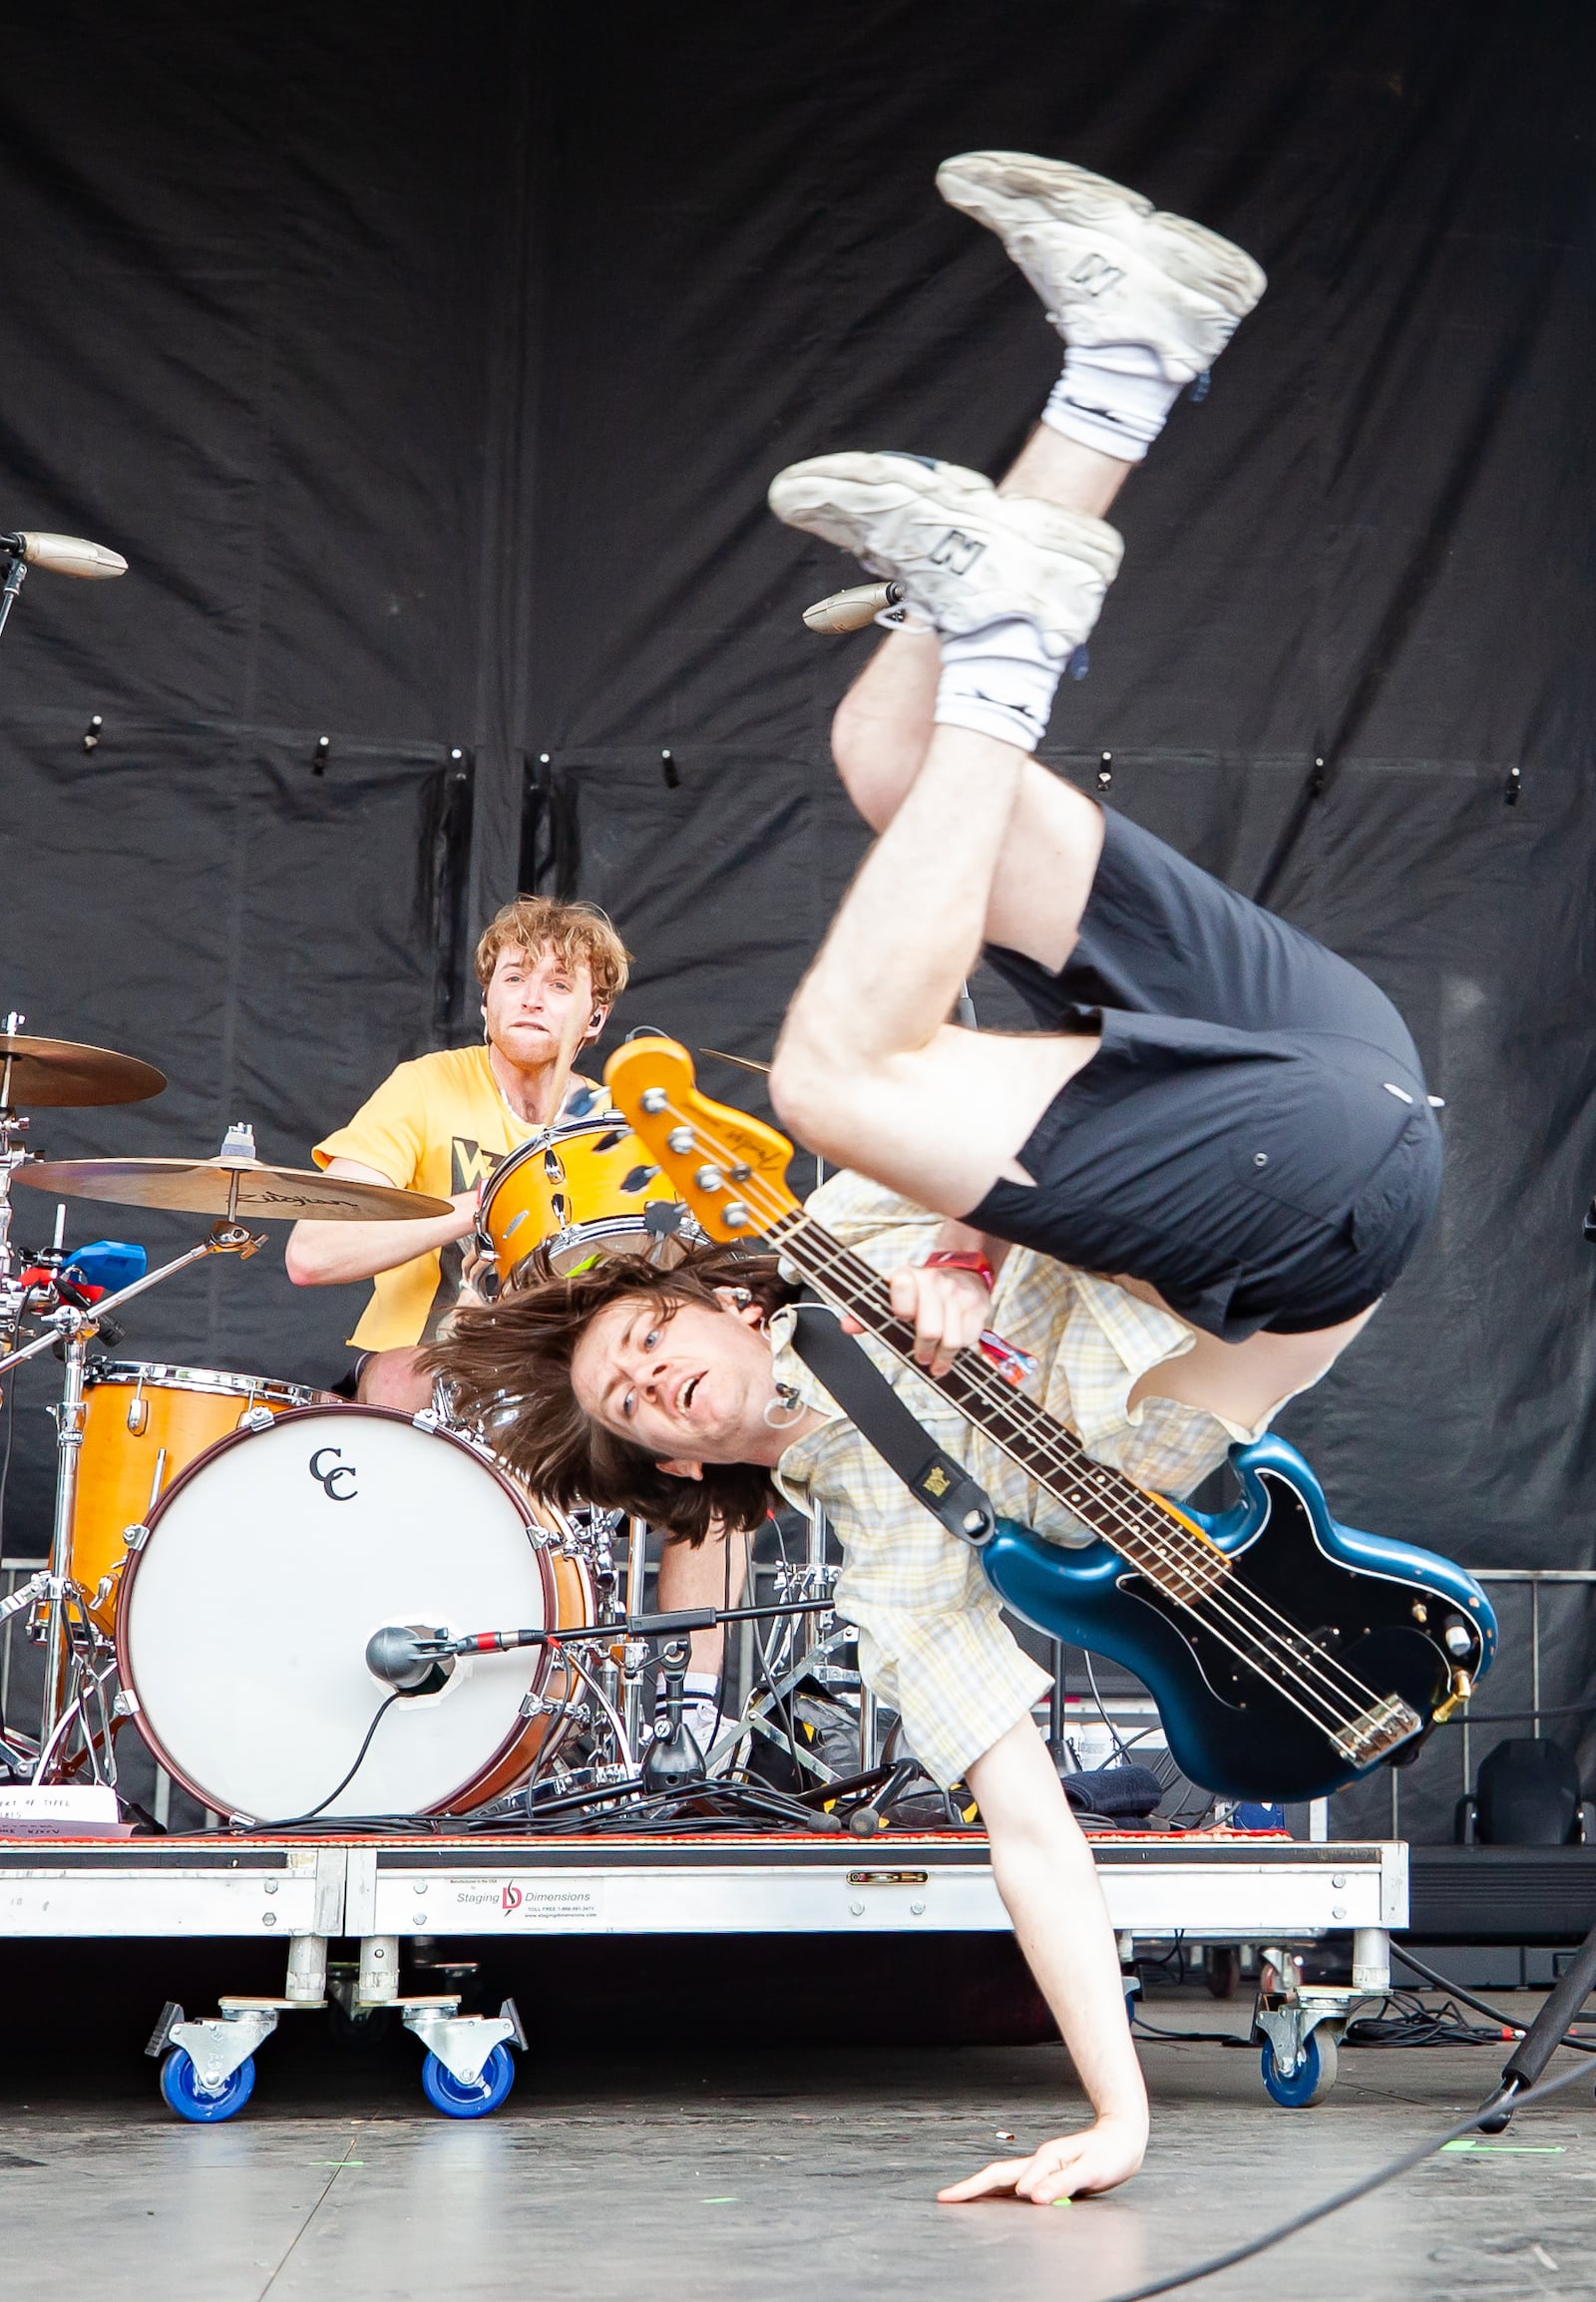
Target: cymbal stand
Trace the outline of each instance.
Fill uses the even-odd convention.
[[[0,1375],[60,1343],[65,1363],[62,1397],[54,1412],[57,1428],[57,1477],[43,1634],[46,1654],[37,1781],[52,1758],[59,1762],[57,1730],[68,1705],[71,1608],[76,1604],[83,1620],[82,1595],[69,1573],[84,1413],[83,1381],[89,1347],[103,1321],[129,1302],[207,1256],[234,1253],[245,1259],[267,1242],[235,1221],[223,1219],[215,1223],[204,1241],[87,1309],[62,1302],[46,1313],[41,1335],[0,1356]]]
[[[14,1342],[24,1310],[24,1294],[17,1281],[10,1239],[12,1212],[11,1177],[29,1157],[23,1139],[28,1122],[11,1104],[14,1057],[8,1051],[0,1065],[0,1349]],[[3,1029],[8,1036],[19,1034],[27,1018],[14,1010],[6,1016]]]

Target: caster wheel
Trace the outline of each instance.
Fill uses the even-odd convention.
[[[1282,2073],[1277,2063],[1273,2046],[1266,2043],[1262,2052],[1261,2065],[1264,2086],[1272,2101],[1285,2108],[1305,2108],[1315,2106],[1335,2086],[1338,2070],[1338,2052],[1335,2037],[1321,2027],[1310,2034],[1296,2069],[1288,2076]]]
[[[340,2050],[353,2053],[366,2053],[382,2045],[393,2035],[396,2020],[391,2010],[384,2008],[357,2015],[351,2014],[341,2002],[335,1999],[328,2004],[329,2035]]]
[[[230,2118],[242,2109],[252,2093],[256,2072],[252,2056],[235,2069],[217,2090],[202,2089],[188,2051],[177,2047],[166,2056],[161,2068],[160,2087],[169,2108],[186,2120],[197,2122],[214,2122]]]
[[[432,2052],[427,2053],[422,2070],[422,2087],[430,2102],[445,2114],[459,2119],[484,2116],[501,2107],[514,2085],[515,2067],[508,2045],[501,2043],[494,2047],[475,2086],[463,2085]]]

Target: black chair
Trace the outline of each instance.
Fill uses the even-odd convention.
[[[1517,1845],[1521,1846],[1596,1843],[1596,1806],[1584,1799],[1576,1761],[1557,1741],[1541,1737],[1505,1738],[1492,1749],[1479,1765],[1475,1792],[1457,1800],[1453,1837],[1458,1844]]]

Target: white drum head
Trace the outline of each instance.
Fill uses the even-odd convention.
[[[548,1624],[547,1587],[526,1504],[467,1444],[382,1410],[350,1406],[293,1412],[212,1452],[163,1500],[125,1582],[118,1635],[122,1682],[141,1704],[140,1724],[169,1768],[218,1812],[269,1823],[316,1809],[352,1764],[388,1689],[367,1671],[363,1652],[373,1631],[396,1623],[462,1632]],[[545,1668],[541,1648],[458,1660],[438,1693],[400,1698],[381,1721],[360,1770],[323,1811],[330,1815],[418,1813],[464,1794],[523,1726],[519,1706]]]

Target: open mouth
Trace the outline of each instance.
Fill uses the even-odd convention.
[[[685,1414],[690,1412],[693,1398],[697,1388],[703,1378],[701,1373],[690,1376],[678,1391],[676,1403],[678,1411]]]

